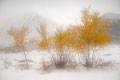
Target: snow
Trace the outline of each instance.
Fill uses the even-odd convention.
[[[93,71],[77,72],[68,72],[56,71],[46,74],[40,74],[39,71],[31,70],[19,71],[21,70],[8,69],[10,70],[7,70],[1,71],[0,76],[1,80],[115,80],[116,76],[114,71],[114,73],[110,72],[100,71]]]
[[[29,62],[30,66],[31,65],[30,69],[26,70],[20,68],[22,67],[18,66],[18,65],[23,62],[21,61],[25,58],[24,57],[23,53],[7,53],[9,54],[1,53],[0,56],[0,80],[120,80],[119,73],[120,75],[120,68],[119,70],[120,64],[120,52],[119,54],[120,45],[111,45],[104,47],[100,52],[101,56],[104,61],[111,61],[113,65],[109,67],[97,69],[86,70],[85,68],[81,67],[77,70],[57,70],[57,69],[47,72],[47,71],[45,72],[40,69],[42,59],[43,60],[49,60],[49,56],[48,56],[47,52],[43,51],[40,51],[34,50],[30,52],[27,52],[27,56],[30,61]],[[7,68],[5,68],[5,60],[9,61],[8,62]]]

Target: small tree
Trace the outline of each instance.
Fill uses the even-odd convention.
[[[38,48],[41,49],[45,49],[49,50],[50,48],[50,40],[51,42],[50,37],[48,34],[44,25],[40,25],[39,29],[38,27],[37,30],[38,34],[39,33],[42,38],[42,40],[37,42]]]
[[[70,41],[69,43],[70,39],[69,40],[70,36],[70,35],[68,31],[63,31],[61,28],[56,30],[55,34],[53,36],[49,36],[46,31],[45,26],[41,25],[39,29],[38,27],[37,30],[40,34],[42,38],[42,40],[38,42],[38,48],[40,49],[44,49],[48,51],[51,56],[51,58],[55,66],[55,67],[59,68],[63,68],[69,63],[70,59],[69,54],[70,56],[70,47],[69,49],[70,45],[69,46]],[[54,52],[56,53],[53,53]]]
[[[70,52],[71,54],[71,48],[70,44],[72,40],[70,42],[70,36],[71,36],[68,30],[66,31],[64,31],[60,28],[59,30],[58,28],[52,38],[53,48],[55,50],[57,57],[56,63],[56,67],[60,68],[64,68],[66,65],[71,63]]]
[[[43,50],[49,51],[47,52],[50,54],[52,62],[56,63],[55,62],[54,56],[51,52],[51,48],[52,50],[51,45],[51,38],[48,34],[46,30],[46,27],[43,25],[39,25],[41,26],[36,28],[37,31],[40,35],[42,39],[39,41],[37,41],[37,43],[38,49]],[[45,68],[49,66],[49,69],[51,67],[51,63],[47,62],[48,63],[50,64],[46,64],[46,61],[42,61],[42,68]]]
[[[27,44],[26,37],[28,34],[29,27],[28,29],[28,27],[24,27],[24,25],[21,29],[17,29],[16,27],[16,29],[12,27],[10,27],[12,28],[7,31],[10,36],[14,39],[13,47],[15,48],[19,48],[23,50],[26,64],[26,68],[28,68],[28,63],[26,53],[25,45]]]
[[[83,51],[84,49],[85,53],[83,55],[85,59],[84,67],[85,65],[88,68],[94,66],[95,63],[95,65],[99,64],[98,61],[99,61],[98,59],[96,63],[95,60],[95,52],[96,48],[99,48],[104,46],[110,42],[111,40],[111,34],[110,36],[109,31],[111,23],[110,24],[109,20],[103,20],[102,17],[100,17],[98,12],[92,12],[92,14],[89,10],[89,8],[84,8],[82,11],[82,15],[83,15],[81,19],[81,20],[83,24],[83,26],[82,24],[79,28],[81,29],[79,29],[80,31],[76,33],[78,34],[76,35],[81,35],[79,37],[77,36],[76,40],[76,43],[74,44],[78,44],[78,45],[74,45],[76,46],[73,48],[77,49],[76,48],[81,51]],[[91,53],[91,50],[93,50],[93,53]],[[80,47],[79,44],[80,43],[81,46]],[[82,42],[82,45],[81,44]]]

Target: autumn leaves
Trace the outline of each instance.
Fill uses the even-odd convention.
[[[89,8],[84,8],[82,11],[82,16],[81,20],[82,24],[80,25],[72,25],[68,28],[65,30],[61,29],[63,28],[58,28],[54,34],[55,35],[48,35],[48,34],[44,25],[42,25],[38,28],[37,29],[38,32],[42,38],[42,40],[36,42],[37,45],[40,50],[44,50],[48,51],[48,52],[51,56],[51,60],[53,61],[54,65],[55,66],[59,68],[64,67],[68,64],[72,63],[71,57],[70,57],[72,53],[76,53],[83,57],[84,58],[79,57],[79,60],[82,65],[88,68],[100,65],[98,57],[96,60],[96,50],[100,49],[102,47],[111,42],[111,36],[109,32],[109,31],[111,24],[109,20],[105,20],[101,18],[98,12],[90,12]],[[15,41],[14,45],[20,47],[20,46],[23,47],[26,42],[24,42],[25,40],[25,36],[27,36],[28,30],[28,28],[27,27],[23,27],[21,30],[19,30],[12,28],[9,31],[8,29],[8,34],[13,37],[13,38]],[[55,53],[54,55],[52,52],[53,50]],[[84,60],[81,60],[82,59]]]

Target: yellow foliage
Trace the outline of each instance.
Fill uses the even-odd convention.
[[[89,53],[90,55],[89,49],[93,48],[95,49],[96,47],[100,47],[104,46],[110,42],[111,42],[111,36],[109,32],[110,26],[111,26],[111,22],[108,20],[103,20],[99,13],[95,11],[94,12],[90,12],[89,9],[91,8],[84,8],[82,11],[82,19],[81,17],[82,24],[80,25],[73,25],[68,28],[64,32],[64,30],[60,28],[56,30],[55,34],[52,36],[48,36],[47,31],[46,33],[46,29],[42,24],[39,29],[38,27],[37,30],[41,36],[42,38],[42,40],[41,41],[37,43],[39,48],[39,49],[43,49],[44,48],[49,50],[49,49],[53,48],[56,52],[61,53],[60,55],[58,54],[60,58],[60,62],[62,61],[62,57],[65,55],[70,53],[70,50],[72,50],[78,53],[83,53],[87,52],[87,54],[83,54],[81,55],[85,57],[87,61],[86,62],[90,60],[90,56]],[[73,66],[75,65],[70,65]]]
[[[14,46],[15,47],[23,47],[24,45],[25,43],[26,45],[25,38],[28,34],[29,27],[28,29],[28,27],[24,27],[24,25],[21,29],[17,29],[16,27],[16,29],[12,27],[10,27],[12,28],[8,30],[8,34],[13,37],[14,41],[15,39]]]
[[[72,32],[72,27],[70,28],[66,29],[68,30],[63,31],[61,28],[57,29],[55,33],[52,37],[52,41],[54,48],[58,51],[60,51],[66,47],[69,48],[71,47],[72,49],[72,45],[75,41],[74,40],[74,36]]]
[[[67,47],[70,47],[74,49],[74,51],[72,52],[77,51],[84,51],[85,47],[83,43],[82,42],[80,36],[81,38],[81,33],[82,29],[81,25],[73,25],[71,26],[64,32],[65,38],[64,37],[65,42],[67,45]]]
[[[46,29],[44,25],[40,25],[39,29],[38,27],[37,30],[38,32],[43,39],[46,39],[47,38]]]
[[[29,27],[28,29],[28,27],[24,27],[24,26],[20,29],[16,28],[16,29],[12,27],[10,27],[12,28],[8,30],[8,34],[13,37],[14,41],[13,47],[18,48],[19,48],[23,49],[24,53],[24,55],[26,63],[25,68],[28,69],[29,67],[29,65],[27,61],[27,57],[25,51],[25,44],[27,44],[26,37],[28,34]]]
[[[76,47],[74,48],[78,48],[78,50],[82,48],[82,50],[87,49],[88,46],[94,47],[98,46],[102,46],[110,42],[111,40],[111,35],[109,33],[110,26],[111,24],[109,20],[104,20],[100,17],[98,12],[92,12],[92,14],[89,10],[89,8],[84,8],[82,11],[82,15],[83,15],[81,19],[81,20],[83,24],[84,25],[82,25],[77,28],[81,28],[80,29],[76,29],[80,31],[76,31],[76,35],[80,35],[75,37],[77,37],[77,41],[76,39],[75,44],[79,44],[74,46]]]
[[[40,25],[40,28],[37,28],[38,33],[39,33],[42,38],[42,40],[37,42],[38,48],[40,49],[44,49],[42,48],[46,49],[49,49],[51,44],[51,37],[48,36],[46,30],[45,26],[44,25]]]
[[[54,36],[53,37],[53,41],[54,47],[57,47],[59,49],[63,48],[63,47],[65,44],[64,37],[65,37],[63,33],[63,30],[61,29],[57,29],[57,31],[56,31]]]
[[[40,49],[44,49],[42,48],[46,49],[49,49],[50,47],[51,42],[50,44],[50,38],[48,39],[43,39],[39,42],[37,43],[39,48]]]

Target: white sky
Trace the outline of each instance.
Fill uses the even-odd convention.
[[[119,13],[120,15],[120,0],[0,0],[0,22],[7,20],[8,18],[18,14],[23,13],[31,12],[38,13],[42,16],[44,16],[51,19],[55,21],[59,24],[67,25],[71,23],[73,23],[79,21],[79,20],[81,16],[81,9],[84,7],[88,7],[90,4],[92,10],[96,10],[100,12],[101,14],[101,15],[108,12],[117,13]]]

